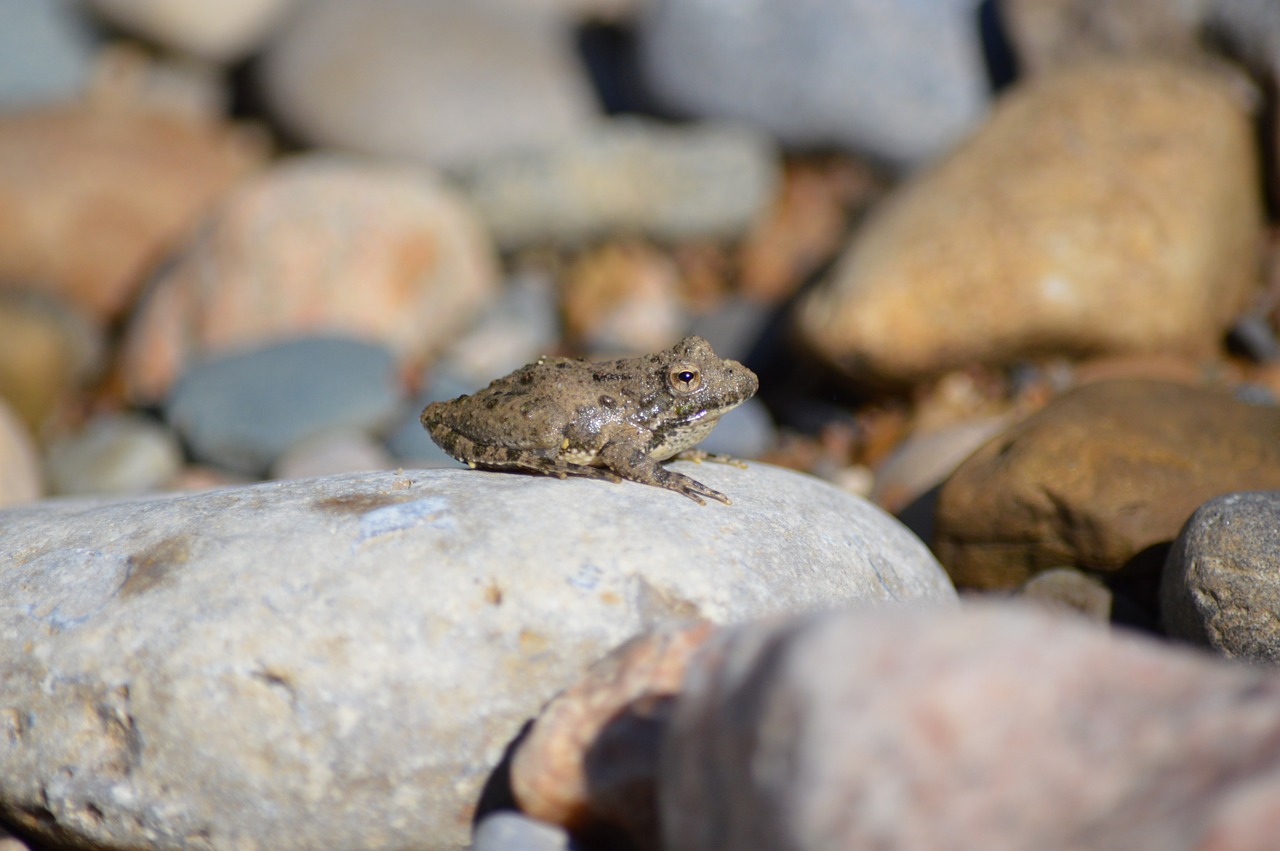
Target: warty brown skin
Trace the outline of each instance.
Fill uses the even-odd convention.
[[[726,456],[711,455],[692,448],[708,435],[722,415],[753,396],[758,388],[757,375],[738,362],[717,357],[705,339],[691,335],[668,350],[638,357],[596,362],[548,356],[495,381],[474,394],[427,405],[420,420],[434,441],[453,457],[473,467],[620,481],[624,479],[676,491],[704,505],[703,496],[729,504],[729,498],[685,475],[664,468],[658,463],[672,458],[742,464]]]

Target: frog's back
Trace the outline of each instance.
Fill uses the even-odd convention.
[[[526,366],[474,393],[451,400],[431,403],[422,412],[421,421],[433,438],[451,454],[458,457],[444,442],[460,437],[479,446],[497,446],[527,449],[549,449],[559,445],[567,420],[558,399],[553,379],[556,369],[555,363],[543,361]]]

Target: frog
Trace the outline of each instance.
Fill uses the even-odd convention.
[[[598,361],[547,355],[494,381],[473,394],[427,404],[419,419],[433,440],[452,457],[474,468],[596,479],[616,483],[625,480],[672,490],[706,506],[706,498],[731,505],[729,497],[685,475],[660,465],[667,460],[711,461],[745,467],[741,460],[694,448],[711,432],[722,416],[754,396],[759,386],[757,375],[739,362],[718,357],[705,339],[690,335],[668,349],[643,356]]]

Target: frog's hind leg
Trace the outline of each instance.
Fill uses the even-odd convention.
[[[687,476],[663,467],[641,450],[630,444],[622,442],[610,442],[603,447],[599,454],[600,459],[625,479],[674,491],[683,495],[702,505],[706,504],[704,497],[716,500],[725,504],[732,504],[725,495]]]

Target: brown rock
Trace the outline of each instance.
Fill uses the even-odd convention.
[[[118,316],[130,303],[149,270],[184,237],[227,188],[261,162],[261,147],[235,128],[202,123],[154,110],[75,105],[14,114],[0,118],[0,287],[38,285],[104,320]]]
[[[978,450],[951,475],[939,493],[935,550],[958,586],[1011,589],[1045,568],[1072,565],[1103,571],[1118,571],[1134,558],[1170,543],[1196,507],[1213,496],[1231,491],[1280,487],[1280,409],[1240,403],[1224,393],[1172,383],[1133,380],[1101,382],[1070,390]]]
[[[37,452],[33,440],[23,424],[4,401],[0,398],[0,507],[39,500],[43,493],[43,485]]]
[[[656,836],[653,784],[657,757],[657,744],[690,657],[713,632],[713,623],[700,620],[667,623],[627,642],[594,665],[581,680],[561,693],[549,703],[512,759],[511,788],[524,813],[578,832],[609,827],[628,830],[639,841]]]
[[[981,130],[946,160],[878,207],[825,282],[804,299],[798,311],[799,328],[818,352],[859,380],[913,381],[978,361],[997,365],[1019,357],[1049,353],[1078,355],[1169,350],[1198,356],[1213,350],[1256,281],[1260,215],[1256,154],[1249,116],[1225,81],[1207,72],[1152,61],[1106,63],[1036,79],[1004,98]]]
[[[1232,665],[1128,634],[1013,606],[975,606],[955,611],[842,611],[766,629],[756,625],[722,631],[705,644],[689,669],[660,754],[659,797],[665,850],[675,851],[853,851],[857,849],[1224,849],[1264,851],[1275,846],[1280,785],[1280,676],[1268,670]]]
[[[158,400],[187,360],[194,356],[315,331],[336,331],[381,341],[413,367],[446,343],[496,291],[496,260],[485,235],[466,208],[422,169],[367,164],[334,156],[311,155],[284,162],[231,194],[212,223],[157,282],[130,327],[122,356],[129,395],[139,400]]]

